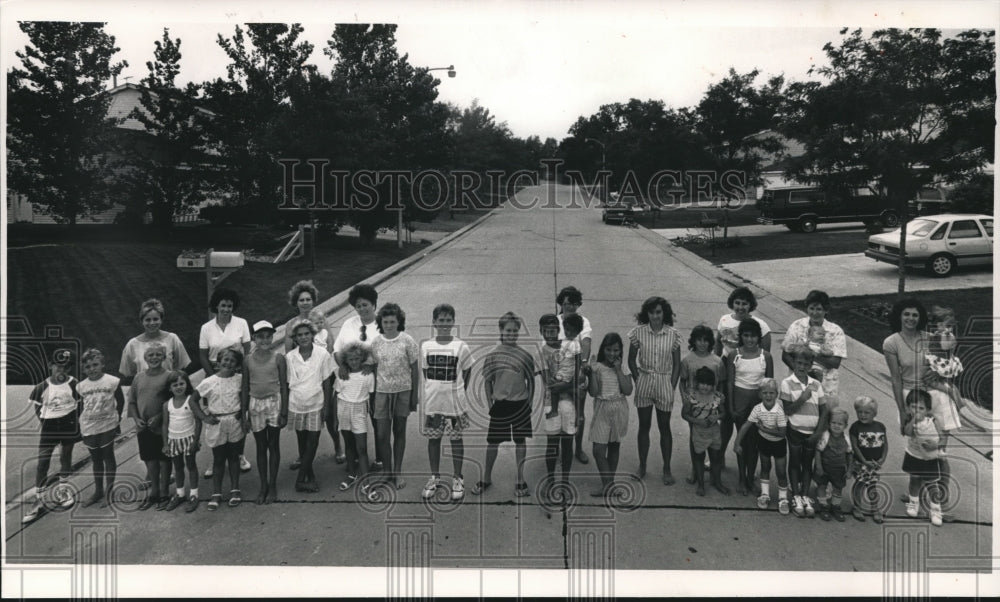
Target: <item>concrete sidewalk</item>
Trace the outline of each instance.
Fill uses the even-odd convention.
[[[890,454],[883,477],[892,503],[887,524],[806,520],[757,510],[752,497],[696,494],[683,480],[689,468],[687,429],[677,410],[672,418],[674,486],[668,487],[659,482],[658,434],[654,425],[648,477],[643,481],[623,481],[634,503],[612,510],[586,494],[599,482],[593,463],[573,466],[572,483],[579,501],[568,513],[546,516],[533,493],[544,470],[540,408],[525,470],[532,496],[515,499],[513,448],[504,444],[493,477],[494,486],[480,498],[467,491],[480,478],[485,449],[485,409],[477,365],[471,382],[473,433],[466,437],[465,500],[460,504],[422,500],[419,493],[428,471],[426,444],[412,417],[408,425],[405,470],[408,486],[378,503],[358,502],[353,491],[337,491],[345,469],[333,462],[331,441],[324,434],[316,467],[322,490],[314,495],[293,493],[294,473],[283,468],[279,476],[280,503],[262,508],[249,503],[211,513],[203,504],[194,514],[80,509],[46,516],[22,530],[19,508],[6,512],[8,562],[72,563],[99,553],[95,547],[75,545],[75,534],[93,524],[114,525],[113,557],[121,564],[383,567],[373,593],[439,594],[460,582],[478,592],[494,591],[477,573],[445,570],[455,568],[709,570],[864,571],[899,570],[889,559],[899,558],[901,541],[888,533],[921,532],[931,569],[989,570],[992,546],[993,466],[973,450],[952,442],[952,469],[962,488],[954,513],[959,520],[942,528],[906,518],[897,499],[907,477],[899,471],[903,450],[881,355],[851,340],[840,380],[843,400],[867,393],[880,401],[880,419],[890,430]],[[603,226],[598,209],[516,211],[505,207],[378,284],[379,302],[397,302],[407,311],[407,331],[419,341],[430,336],[431,308],[444,301],[457,307],[458,334],[470,344],[477,359],[497,342],[497,317],[511,309],[526,319],[522,343],[537,343],[537,316],[553,310],[557,290],[572,283],[584,293],[582,312],[593,323],[594,352],[606,332],[626,333],[634,324],[633,316],[645,298],[658,293],[671,301],[684,340],[693,326],[702,322],[713,326],[726,310],[726,298],[739,279],[646,230]],[[776,351],[786,326],[803,315],[769,292],[760,289],[758,315],[772,327]],[[619,468],[624,474],[635,470],[637,420],[633,410]],[[606,596],[623,591],[606,582],[572,585],[566,590]],[[295,456],[294,433],[282,432],[282,467]],[[354,312],[340,301],[331,304],[331,324],[339,325]],[[257,486],[256,469],[241,479],[244,498],[253,499]],[[520,191],[520,202],[549,193],[546,187]],[[142,472],[136,457],[122,463],[123,471],[136,476]],[[279,586],[253,581],[254,593],[265,596]],[[87,496],[90,475],[78,475],[72,482]],[[990,438],[968,436],[970,446],[985,450]],[[726,469],[723,479],[734,488],[735,471]],[[450,477],[447,443],[441,471]],[[394,582],[417,570],[417,582]],[[784,378],[788,371],[776,360],[776,378]],[[559,186],[555,193],[564,200],[570,188]],[[247,442],[247,456],[254,459],[253,440]],[[881,587],[881,574],[865,582]],[[821,283],[803,284],[802,294]],[[736,466],[731,450],[726,465]]]

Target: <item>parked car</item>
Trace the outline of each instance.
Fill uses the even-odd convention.
[[[957,266],[993,264],[993,216],[973,214],[941,214],[914,219],[906,224],[906,251],[905,262],[907,266],[924,267],[932,276],[947,277]],[[900,232],[898,228],[891,232],[873,235],[869,238],[865,255],[878,261],[894,264],[898,264]]]
[[[649,209],[640,201],[630,197],[623,198],[616,192],[611,192],[608,197],[603,203],[602,220],[606,223],[610,223],[614,221],[624,224],[628,218],[634,220],[636,216],[640,215]]]
[[[897,227],[900,221],[896,210],[887,199],[870,195],[834,194],[815,187],[790,187],[766,190],[756,205],[761,214],[757,219],[757,223],[785,225],[789,230],[810,233],[816,231],[818,223],[862,222],[867,226],[878,224],[887,227]]]

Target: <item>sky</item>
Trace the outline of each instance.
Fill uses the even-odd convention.
[[[227,58],[215,42],[218,32],[230,37],[236,24],[249,21],[301,22],[305,38],[316,46],[310,61],[327,73],[334,64],[322,52],[336,22],[397,22],[397,49],[417,67],[456,67],[455,79],[440,71],[439,99],[467,108],[475,98],[519,137],[564,138],[575,119],[595,113],[601,105],[633,98],[662,100],[671,108],[696,105],[708,87],[733,68],[742,73],[758,68],[762,73],[759,82],[779,73],[790,79],[805,79],[811,66],[825,64],[824,43],[840,40],[840,26],[875,28],[893,26],[932,26],[942,28],[995,27],[1000,20],[1000,4],[994,1],[949,2],[946,12],[936,2],[784,2],[739,4],[723,2],[601,2],[581,0],[530,4],[526,2],[435,2],[354,4],[349,2],[323,3],[301,0],[266,2],[89,2],[85,5],[42,1],[26,2],[5,0],[0,5],[0,59],[5,73],[28,38],[16,26],[16,20],[72,19],[105,21],[121,50],[115,58],[130,63],[121,76],[136,82],[146,75],[145,62],[152,59],[153,41],[160,39],[164,26],[182,40],[181,83],[224,76]]]

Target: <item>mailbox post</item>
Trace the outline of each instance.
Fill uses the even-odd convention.
[[[205,254],[184,252],[177,257],[177,266],[181,271],[194,272],[204,271],[206,275],[206,307],[210,301],[216,287],[220,283],[231,274],[243,267],[244,263],[244,254],[240,252],[216,252],[210,248]],[[209,319],[213,312],[209,311]]]

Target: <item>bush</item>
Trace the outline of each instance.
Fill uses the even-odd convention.
[[[994,209],[993,174],[980,173],[974,175],[968,180],[956,186],[948,197],[951,205],[951,211],[957,213],[972,213],[993,215]]]

